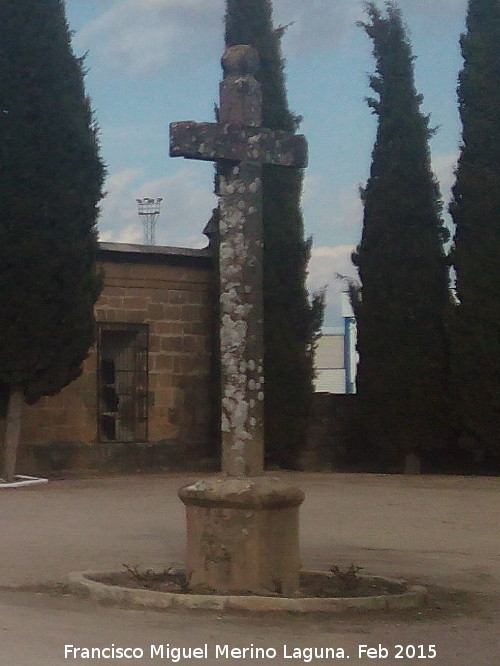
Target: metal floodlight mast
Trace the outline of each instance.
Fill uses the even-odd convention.
[[[144,226],[144,244],[149,245],[155,245],[155,228],[156,222],[160,213],[160,206],[162,198],[152,199],[154,198],[145,197],[142,199],[136,199],[138,206],[138,215],[142,218]]]

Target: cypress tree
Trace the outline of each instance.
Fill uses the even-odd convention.
[[[82,60],[73,56],[63,0],[0,0],[0,375],[2,393],[8,394],[7,425],[4,447],[4,478],[12,480],[14,472],[22,404],[36,402],[41,396],[55,394],[79,375],[82,363],[94,341],[95,328],[93,306],[100,292],[100,281],[95,269],[97,245],[96,222],[105,168],[98,155],[97,131],[83,83],[84,73]]]
[[[311,410],[314,342],[322,320],[323,304],[321,295],[316,295],[310,305],[305,284],[311,243],[304,239],[304,230],[300,204],[303,177],[301,171],[268,165],[263,171],[264,265],[264,331],[266,394],[265,410],[266,460],[269,465],[296,468],[300,449],[305,440]],[[259,52],[260,66],[255,78],[262,84],[263,102],[262,119],[264,127],[294,132],[300,119],[293,115],[288,107],[280,39],[283,29],[273,27],[271,0],[227,0],[225,39],[226,47],[242,44],[252,45]]]
[[[428,140],[431,135],[427,117],[420,112],[421,97],[415,90],[411,48],[398,6],[389,1],[384,15],[373,3],[367,3],[366,10],[369,22],[359,22],[373,42],[373,52],[376,62],[376,74],[370,77],[370,85],[379,99],[368,98],[368,104],[378,119],[377,135],[373,151],[370,177],[361,193],[364,206],[362,239],[352,258],[358,269],[361,287],[351,289],[358,328],[359,361],[357,379],[358,398],[369,444],[374,455],[387,467],[399,466],[405,455],[412,452],[420,456],[423,451],[445,444],[446,435],[447,347],[445,335],[444,317],[449,301],[447,263],[443,247],[447,234],[440,215],[441,205],[438,186],[431,171]]]
[[[469,0],[465,34],[460,38],[464,65],[459,77],[458,94],[460,114],[463,128],[461,148],[450,210],[455,224],[454,247],[451,254],[456,273],[456,286],[459,305],[454,309],[453,326],[453,366],[458,409],[462,422],[462,444],[482,455],[489,452],[498,462],[500,451],[500,226],[500,3],[493,0]]]

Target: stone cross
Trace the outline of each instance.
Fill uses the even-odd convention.
[[[222,470],[232,477],[255,476],[262,473],[264,462],[264,430],[263,426],[264,376],[262,273],[263,230],[262,217],[262,165],[271,165],[300,168],[307,165],[307,146],[305,137],[282,131],[275,131],[261,127],[262,94],[260,85],[254,77],[260,62],[257,51],[250,46],[241,45],[228,48],[222,59],[224,77],[220,85],[220,103],[217,123],[176,122],[170,125],[170,156],[218,162],[219,231],[220,311],[220,339],[222,407],[221,425],[222,435]]]

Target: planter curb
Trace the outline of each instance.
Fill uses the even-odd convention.
[[[173,608],[178,609],[198,609],[223,611],[242,610],[254,612],[271,612],[284,611],[300,613],[315,612],[323,612],[338,613],[353,609],[364,610],[398,610],[418,607],[424,604],[427,598],[426,588],[422,586],[409,586],[407,591],[397,594],[391,594],[368,597],[346,597],[326,598],[312,597],[292,598],[257,596],[213,595],[186,594],[138,589],[105,584],[91,579],[92,576],[110,576],[117,572],[98,572],[85,571],[69,573],[65,582],[73,593],[91,598],[99,602],[109,602],[158,610]],[[402,583],[402,581],[378,576],[363,576],[376,580],[381,579],[390,583]],[[325,572],[307,571],[316,574]]]
[[[49,482],[47,478],[36,477],[24,475],[16,475],[15,478],[20,480],[7,483],[0,479],[0,489],[6,489],[24,487],[35,485],[45,484]]]

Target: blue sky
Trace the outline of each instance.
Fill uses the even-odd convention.
[[[88,52],[86,83],[101,131],[102,156],[109,169],[99,227],[101,240],[142,242],[142,229],[134,199],[145,196],[164,198],[155,240],[160,244],[202,248],[207,243],[201,232],[216,202],[212,192],[213,168],[208,164],[168,157],[168,123],[181,120],[211,121],[217,97],[223,41],[224,0],[66,0],[67,12],[76,55]],[[353,0],[274,0],[275,25],[292,23],[283,40],[290,109],[304,117],[301,129],[309,141],[310,158],[304,181],[303,208],[306,233],[314,238],[309,280],[311,290],[328,284],[328,304],[325,325],[340,324],[339,293],[344,287],[334,274],[356,275],[348,257],[360,238],[362,213],[358,192],[368,175],[377,122],[364,101],[369,94],[368,76],[374,69],[370,39],[355,23],[363,17],[363,3]],[[447,202],[460,141],[460,131],[455,92],[458,73],[462,65],[458,41],[465,22],[466,0],[399,0],[413,47],[417,90],[424,95],[423,112],[431,114],[431,125],[440,127],[431,144],[433,168],[441,184],[443,199]]]

